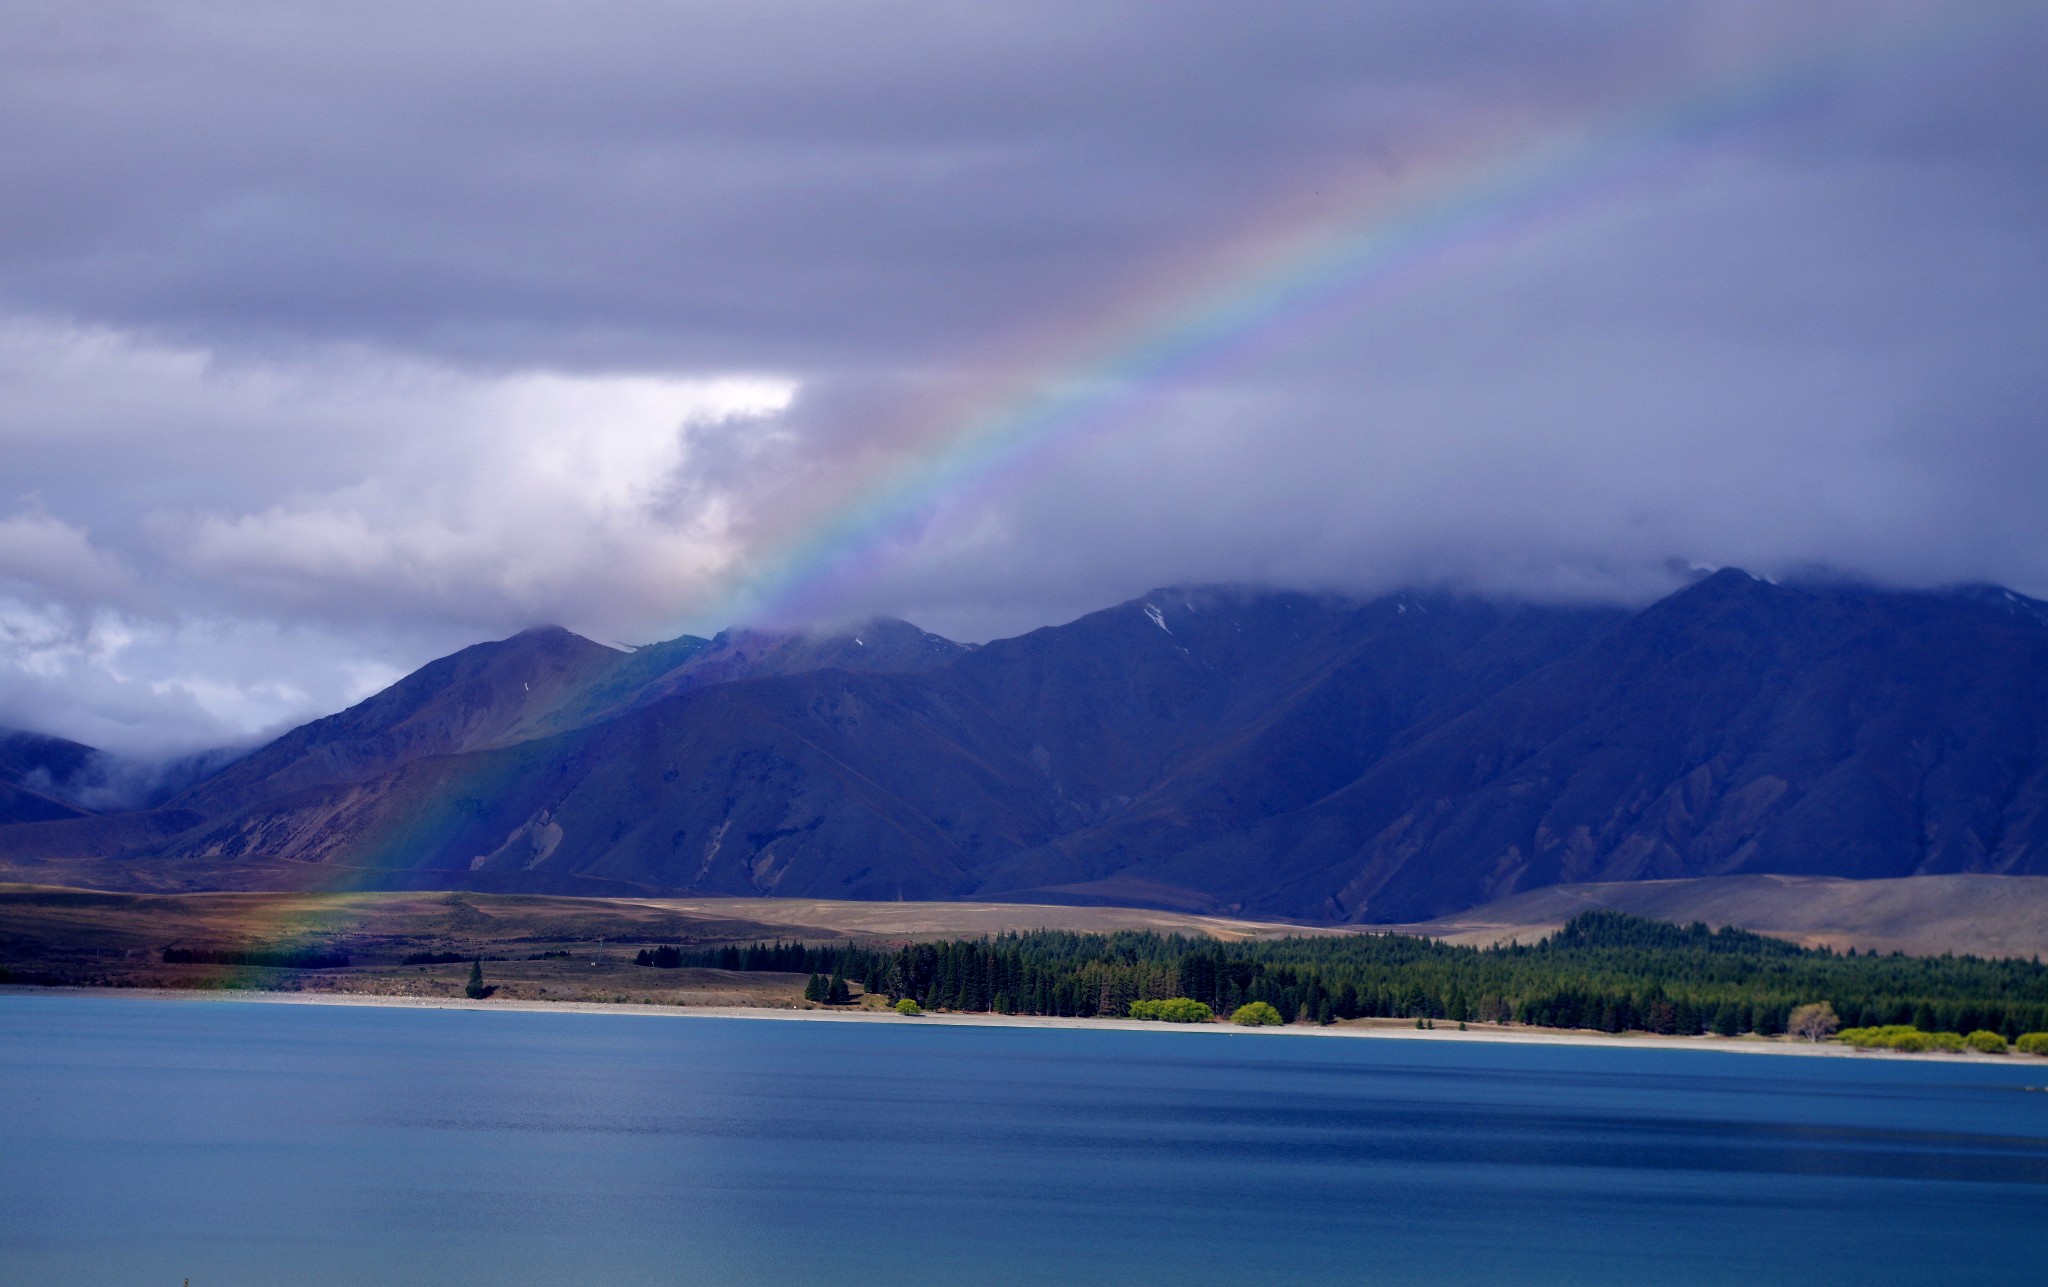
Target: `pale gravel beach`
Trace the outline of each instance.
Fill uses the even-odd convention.
[[[1442,1042],[1451,1041],[1517,1045],[1704,1051],[1781,1056],[2002,1064],[2027,1063],[2029,1056],[1957,1052],[1912,1053],[1768,1039],[1605,1034],[1547,1030],[1416,1028],[1388,1025],[1246,1027],[1228,1023],[1180,1024],[1148,1021],[1013,1015],[926,1013],[911,1017],[880,1010],[835,1011],[764,1007],[679,1006],[632,1003],[507,1001],[382,996],[370,994],[181,989],[76,988],[0,985],[0,996],[126,997],[169,1002],[352,1006],[358,1007],[627,1016],[655,1018],[715,1018],[836,1023],[881,1023],[897,1025],[1137,1031],[1175,1034]]]

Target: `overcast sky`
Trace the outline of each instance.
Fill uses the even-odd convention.
[[[2048,593],[2048,4],[1430,0],[1373,4],[1038,3],[171,3],[11,0],[0,29],[0,721],[138,753],[234,742],[340,707],[437,654],[545,621],[629,643],[717,627],[790,549],[1010,398],[1075,377],[1253,271],[1273,247],[1349,235],[1467,175],[1622,127],[1672,94],[1728,98],[1712,128],[1637,136],[1609,173],[1552,175],[1540,216],[1433,249],[1425,272],[1318,312],[1045,452],[925,496],[847,558],[858,574],[802,599],[805,612],[898,614],[963,639],[1017,632],[1170,583],[1221,579],[1377,591],[1408,584],[1641,602],[1689,565],[1824,568],[1906,585],[1982,580]],[[1744,78],[1790,59],[1795,69],[1750,103]]]

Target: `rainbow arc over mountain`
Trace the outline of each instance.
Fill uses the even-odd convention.
[[[1642,90],[1580,112],[1448,146],[1395,179],[1380,172],[1326,174],[1280,201],[1249,229],[1136,289],[1047,354],[1002,365],[1017,374],[930,410],[913,436],[917,448],[848,488],[843,501],[742,569],[735,587],[691,615],[697,629],[766,617],[798,620],[825,616],[890,560],[890,552],[939,504],[960,505],[1034,477],[1068,448],[1156,415],[1179,393],[1241,370],[1344,317],[1486,265],[1546,232],[1616,207],[1627,194],[1669,178],[1752,124],[1765,122],[1850,75],[1906,60],[1926,60],[1973,48],[2028,8],[2025,3],[1964,1],[1865,11],[1846,8],[1831,22],[1784,33],[1735,61],[1680,84]]]
[[[1832,26],[1793,33],[1693,82],[1608,103],[1571,119],[1545,121],[1451,148],[1397,182],[1377,173],[1313,183],[1274,205],[1265,219],[1129,296],[1037,359],[1006,364],[1024,373],[929,410],[907,460],[856,482],[842,502],[744,570],[743,583],[692,613],[692,627],[826,612],[888,562],[891,549],[934,505],[971,503],[1047,468],[1066,449],[1155,415],[1180,392],[1241,370],[1345,317],[1461,273],[1473,272],[1551,228],[1596,215],[1631,192],[1677,173],[1747,125],[1770,119],[1843,78],[1889,63],[1964,54],[1998,35],[2010,18],[2038,18],[2041,6],[2028,0],[1964,0],[1906,5],[1879,22],[1849,8]],[[516,747],[443,765],[438,779],[370,825],[350,862],[326,872],[326,890],[373,889],[446,849],[479,808],[533,769]],[[326,927],[310,906],[250,917],[251,941],[323,944]]]

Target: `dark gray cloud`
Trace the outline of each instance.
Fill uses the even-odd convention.
[[[1047,4],[108,4],[10,4],[0,19],[0,719],[135,750],[239,737],[334,706],[441,650],[543,619],[626,640],[710,625],[779,550],[1034,373],[1067,339],[1145,323],[1144,302],[1278,237],[1329,191],[1417,186],[1462,149],[1529,150],[1684,86],[1711,84],[1800,48],[1832,51],[1705,136],[1674,135],[1617,176],[1560,185],[1562,210],[1233,365],[1178,380],[1146,410],[963,493],[932,496],[807,611],[894,611],[969,637],[1018,630],[1171,580],[1274,580],[1366,590],[1426,580],[1525,594],[1642,599],[1687,561],[1782,571],[1819,564],[1906,583],[1986,578],[2048,593],[2048,372],[2048,5],[1895,3]]]

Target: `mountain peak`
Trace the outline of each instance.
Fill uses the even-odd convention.
[[[1974,583],[1958,587],[1948,592],[1950,597],[2048,625],[2048,602],[2032,598],[2002,586],[1988,583]]]
[[[1754,574],[1744,569],[1730,565],[1719,568],[1700,578],[1680,593],[1704,591],[1725,593],[1730,592],[1752,592],[1777,587],[1777,582]]]
[[[498,642],[505,644],[520,644],[553,647],[584,645],[606,646],[559,625],[545,624],[526,628]]]
[[[181,831],[135,856],[233,874],[242,856],[336,863],[394,887],[605,888],[815,897],[1155,898],[1307,918],[1417,920],[1543,884],[1759,873],[1849,876],[2047,872],[2048,645],[2030,599],[1995,586],[1917,592],[1805,578],[1788,588],[1724,567],[1645,610],[1505,604],[1447,593],[1354,598],[1244,587],[1167,587],[1064,624],[970,650],[888,617],[805,632],[734,631],[619,653],[559,629],[535,631],[445,657],[345,713],[302,727],[176,799]],[[73,824],[28,781],[15,789],[15,816]]]

